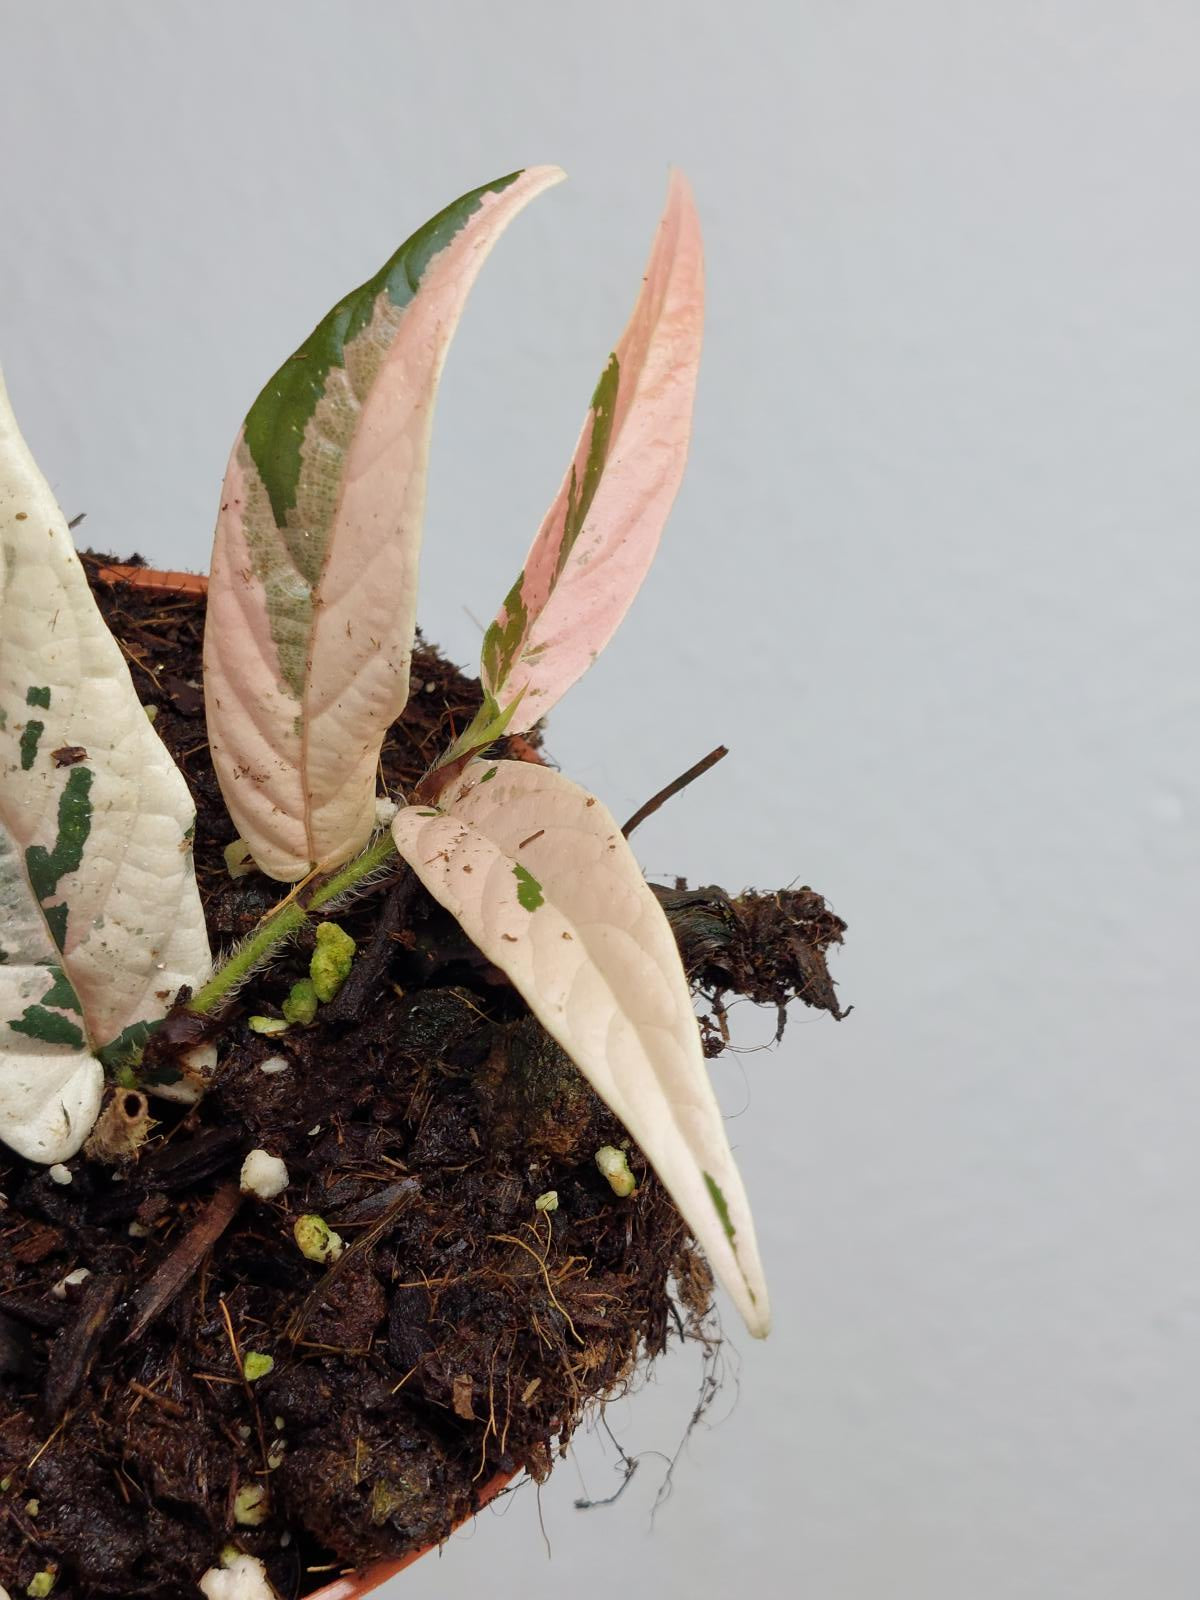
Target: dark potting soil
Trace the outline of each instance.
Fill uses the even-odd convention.
[[[623,1131],[505,981],[407,874],[392,874],[336,918],[359,943],[350,981],[312,1026],[265,1038],[247,1028],[249,1014],[275,1015],[312,951],[303,940],[245,989],[223,1021],[212,1088],[191,1108],[154,1100],[151,1136],[126,1160],[73,1159],[67,1185],[0,1148],[0,1583],[17,1600],[40,1573],[53,1573],[58,1600],[182,1600],[228,1542],[262,1558],[281,1596],[302,1597],[349,1566],[442,1540],[496,1476],[524,1470],[540,1481],[589,1408],[626,1385],[676,1337],[714,1341],[708,1270],[671,1203],[635,1148],[636,1194],[619,1200],[594,1165],[599,1146],[625,1142]],[[260,874],[231,880],[222,853],[233,836],[207,753],[199,678],[204,601],[94,581],[102,558],[85,557],[102,608],[128,656],[135,684],[197,799],[196,868],[215,950],[243,935],[281,896]],[[724,1048],[724,998],[734,994],[783,1010],[792,998],[840,1015],[824,957],[845,926],[811,889],[739,896],[679,884],[659,890],[695,988],[710,1001],[703,1033],[710,1056]],[[479,686],[419,642],[408,709],[383,748],[383,778],[393,795],[406,791],[478,706]],[[291,1184],[270,1203],[239,1195],[239,1166],[256,1145],[284,1158]],[[321,1215],[347,1245],[336,1264],[314,1265],[296,1247],[292,1224],[305,1213]],[[144,1103],[132,1088],[114,1088],[109,1122],[138,1117]],[[253,1383],[243,1375],[251,1352],[275,1363]],[[514,740],[506,754],[532,758],[531,744]],[[557,1210],[535,1205],[556,1190]]]

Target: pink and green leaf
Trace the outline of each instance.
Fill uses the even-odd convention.
[[[205,673],[210,740],[221,787],[238,830],[265,871],[286,881],[346,860],[363,846],[373,828],[376,766],[384,735],[406,704],[415,616],[417,570],[433,407],[443,361],[471,285],[491,246],[525,204],[563,176],[545,166],[512,174],[461,197],[412,236],[374,277],[337,304],[263,390],[246,419],[229,462],[216,536],[208,604]]]
[[[482,683],[502,709],[516,707],[508,731],[519,734],[543,716],[595,659],[630,606],[650,566],[685,467],[701,346],[703,319],[703,259],[699,225],[687,180],[675,172],[637,303],[630,320],[597,385],[570,467],[531,547],[523,569],[486,634],[482,654]]]

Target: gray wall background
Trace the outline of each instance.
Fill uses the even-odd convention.
[[[775,1335],[756,1347],[729,1324],[734,1385],[681,1455],[672,1496],[649,1527],[662,1462],[651,1454],[617,1508],[577,1514],[572,1498],[616,1487],[608,1441],[587,1440],[539,1497],[527,1487],[396,1586],[408,1600],[493,1593],[550,1598],[798,1593],[819,1600],[1191,1600],[1200,1590],[1200,1334],[1196,914],[1198,816],[1196,602],[1200,515],[1200,7],[1170,0],[838,0],[468,4],[3,2],[0,6],[0,346],[14,403],[69,516],[86,508],[90,540],[172,565],[204,566],[226,452],[256,389],[323,311],[427,215],[465,188],[526,161],[561,161],[573,178],[516,223],[481,279],[445,375],[434,458],[421,611],[427,632],[467,661],[559,478],[599,366],[630,306],[671,160],[692,176],[708,233],[710,320],[693,460],[656,569],[611,651],[554,716],[550,744],[566,770],[627,810],[721,739],[734,754],[638,835],[646,869],[735,885],[813,882],[852,924],[836,973],[856,1013],[842,1026],[798,1016],[773,1054],[768,1015],[738,1016],[745,1054],[716,1068],[758,1214],[778,1313]],[[609,1417],[627,1450],[672,1452],[691,1412],[699,1366],[683,1353]]]

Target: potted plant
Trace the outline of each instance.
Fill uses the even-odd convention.
[[[0,1423],[0,1577],[10,1594],[238,1596],[363,1593],[479,1506],[519,1468],[542,1477],[581,1415],[665,1345],[669,1327],[704,1338],[712,1270],[756,1337],[770,1321],[750,1212],[704,1061],[719,1046],[723,989],[783,1005],[796,994],[839,1015],[822,957],[842,927],[810,890],[732,901],[720,891],[654,890],[604,803],[535,757],[537,724],[610,638],[647,571],[684,467],[699,357],[703,290],[699,228],[687,183],[675,174],[632,319],[603,370],[566,477],[484,641],[478,683],[414,642],[417,562],[433,399],[450,338],[477,269],[511,217],[562,174],[535,167],[470,191],[416,232],[374,277],[337,304],[262,390],[237,437],[226,474],[208,585],[82,561],[0,390],[0,1175],[11,1224],[0,1266],[0,1379],[10,1408]],[[697,985],[716,1002],[704,1036],[691,1001]]]

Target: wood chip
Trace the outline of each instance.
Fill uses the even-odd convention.
[[[456,1374],[452,1382],[452,1406],[456,1415],[465,1420],[476,1420],[472,1402],[473,1388],[473,1381],[469,1373]]]
[[[85,1283],[75,1315],[49,1347],[49,1359],[43,1394],[46,1415],[51,1426],[56,1426],[82,1388],[97,1354],[104,1334],[110,1323],[113,1311],[126,1285],[123,1277],[93,1275]]]
[[[204,1257],[235,1216],[242,1199],[236,1183],[227,1183],[218,1189],[191,1227],[146,1283],[135,1293],[133,1305],[134,1317],[124,1343],[133,1343],[170,1304],[199,1267]]]

